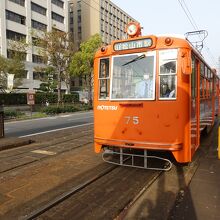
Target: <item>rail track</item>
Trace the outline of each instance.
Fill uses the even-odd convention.
[[[57,156],[60,154],[76,149],[85,145],[93,142],[92,137],[92,129],[83,132],[83,134],[79,133],[72,135],[68,135],[64,137],[55,139],[54,141],[49,141],[42,143],[35,143],[22,147],[11,149],[8,151],[4,151],[0,152],[0,158],[2,165],[0,169],[0,174],[1,174],[20,168],[47,158],[49,156]],[[40,156],[35,157],[36,152],[46,152]],[[50,155],[45,154],[48,152],[53,152],[53,154],[48,154]],[[28,158],[27,160],[25,159]],[[4,165],[5,162],[5,167]]]
[[[124,168],[114,165],[109,165],[107,169],[106,169],[84,182],[74,187],[47,203],[43,206],[33,211],[29,214],[21,217],[22,220],[41,219],[113,219],[129,204],[138,193],[139,196],[144,187],[145,191],[156,179],[163,171],[154,171],[150,170],[146,171],[140,170],[133,168]],[[116,181],[112,179],[113,175],[118,180],[123,172],[124,176],[122,181]],[[118,189],[122,189],[123,187],[126,189],[122,192],[117,192]],[[104,203],[113,204],[113,207],[107,205],[103,207]],[[109,180],[111,180],[109,184],[102,184]],[[131,175],[137,178],[131,179]],[[114,185],[108,188],[111,183]],[[128,184],[124,187],[125,182]],[[94,200],[94,204],[90,203]]]
[[[83,183],[79,184],[79,185],[72,188],[68,191],[57,197],[43,206],[37,209],[29,214],[25,216],[21,217],[21,219],[26,220],[31,220],[36,218],[40,216],[47,211],[51,209],[57,205],[61,203],[78,192],[81,191],[88,186],[101,178],[106,175],[110,172],[117,168],[116,164],[115,166],[111,166],[102,172],[94,176],[88,180]]]
[[[38,191],[38,185],[45,177],[50,180],[51,176],[60,175],[63,180],[60,184],[53,184],[54,180],[48,183],[50,188],[44,190],[44,193],[38,192],[37,196],[31,197],[21,202],[13,208],[13,204],[10,208],[5,202],[6,212],[2,217],[6,219],[14,219],[15,217],[21,219],[116,219],[125,219],[128,212],[139,200],[147,191],[148,195],[143,202],[144,208],[141,203],[140,208],[144,210],[149,209],[154,210],[154,214],[161,210],[160,203],[153,203],[150,198],[156,196],[155,201],[166,201],[168,195],[175,199],[170,190],[175,188],[175,194],[186,186],[197,167],[198,160],[184,167],[175,166],[168,172],[122,167],[104,163],[99,155],[95,155],[92,149],[92,144],[83,147],[83,144],[72,151],[60,149],[59,154],[55,157],[46,157],[41,159],[48,159],[27,168],[28,172],[22,169],[13,173],[13,179],[16,174],[19,181],[22,176],[18,173],[23,173],[21,183],[26,177],[28,183],[33,180],[32,175],[35,176],[34,181],[38,180],[34,187],[28,187],[28,189]],[[10,172],[6,173],[5,186],[7,182],[11,177]],[[56,168],[46,172],[50,176],[45,176],[45,172],[41,174],[42,170],[50,169],[54,167]],[[72,141],[71,136],[67,136],[70,138],[64,143],[68,145]],[[58,141],[62,145],[62,140],[57,139],[57,147],[59,147]],[[89,136],[89,131],[82,135]],[[80,136],[79,134],[75,134],[75,138]],[[65,174],[61,173],[69,168]],[[61,172],[59,166],[64,168]],[[0,218],[1,218],[1,204],[0,206]],[[66,163],[65,168],[61,163]]]

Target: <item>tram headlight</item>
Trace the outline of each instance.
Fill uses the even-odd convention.
[[[135,24],[130,24],[127,28],[127,33],[130,35],[135,35],[137,31],[137,28]]]
[[[173,41],[173,39],[169,37],[165,38],[165,44],[168,46],[172,45]]]
[[[101,51],[102,53],[106,52],[106,47],[102,46],[104,47],[101,47]]]
[[[137,36],[141,34],[141,28],[139,23],[132,22],[128,24],[126,30],[127,34],[131,37]]]

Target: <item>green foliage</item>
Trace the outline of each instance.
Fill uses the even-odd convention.
[[[44,67],[35,67],[35,69],[38,73],[39,72],[44,74],[40,74],[40,80],[43,82],[40,84],[40,88],[39,88],[41,91],[49,93],[50,92],[54,92],[57,87],[57,83],[55,71],[54,67],[48,66]]]
[[[78,76],[86,74],[87,76],[88,74],[90,75],[93,69],[94,57],[95,53],[101,45],[102,42],[99,34],[94,34],[89,40],[84,42],[80,44],[80,51],[76,52],[72,58],[72,60],[70,66],[70,73],[75,76]]]
[[[24,39],[19,39],[21,40],[12,41],[14,40],[7,42],[9,43],[8,48],[12,48],[8,50],[9,59],[4,58],[3,56],[0,56],[0,87],[1,87],[5,90],[9,89],[7,90],[11,91],[13,89],[13,86],[15,86],[15,87],[21,84],[21,81],[17,79],[22,77],[25,71],[25,66],[24,62],[26,59],[26,53],[28,45],[27,44]],[[13,83],[15,85],[11,85],[10,88],[7,88],[7,83],[8,74],[13,74],[16,79]]]
[[[81,76],[85,81],[85,86],[88,91],[90,104],[92,104],[92,98],[93,78],[93,70],[94,60],[94,56],[96,52],[101,45],[102,42],[99,34],[96,34],[91,37],[88,41],[81,43],[80,47],[80,51],[77,52],[72,58],[69,69],[70,69],[70,74],[74,76]]]
[[[22,112],[14,110],[5,110],[4,113],[4,117],[5,119],[18,118],[23,116],[26,115]]]
[[[35,96],[35,103],[38,104],[45,104],[46,102],[53,103],[57,103],[57,94],[55,93],[36,93]]]
[[[0,106],[1,104],[8,105],[20,105],[27,104],[27,94],[25,93],[0,93]],[[45,104],[46,102],[53,103],[57,103],[57,94],[55,93],[36,93],[35,96],[35,104]],[[79,101],[79,95],[78,93],[74,93],[72,94],[64,94],[63,97],[63,101],[66,103],[78,103]]]
[[[27,104],[27,95],[24,93],[1,93],[0,96],[0,104],[9,105],[18,105]]]
[[[16,78],[20,78],[23,74],[25,70],[25,66],[24,63],[21,58],[16,54],[20,53],[15,51],[13,53],[15,54],[13,58],[9,59],[7,59],[0,55],[0,87],[6,90],[7,90],[7,80],[8,74],[14,74],[14,75]],[[16,80],[15,86],[17,86],[21,83],[20,82],[19,80]]]
[[[13,59],[8,59],[7,62],[7,70],[6,68],[7,73],[8,73],[16,75],[16,77],[18,77],[24,73],[25,67],[24,62],[19,58],[15,56]]]
[[[79,102],[79,94],[77,93],[73,93],[71,94],[64,94],[63,97],[63,102],[66,103],[75,103]]]
[[[54,73],[56,74],[58,95],[58,103],[62,102],[61,101],[61,81],[65,82],[68,89],[70,92],[70,85],[69,64],[72,56],[74,52],[73,47],[73,42],[71,41],[71,37],[70,33],[60,31],[54,27],[51,32],[46,32],[42,33],[40,37],[36,36],[34,37],[38,40],[37,44],[41,47],[38,48],[41,48],[38,52],[42,57],[44,61],[50,63],[50,66],[54,68]],[[35,43],[37,42],[32,42]]]
[[[56,114],[71,112],[73,112],[87,110],[91,109],[91,107],[87,105],[68,105],[64,106],[49,106],[42,109],[43,112],[49,115]]]

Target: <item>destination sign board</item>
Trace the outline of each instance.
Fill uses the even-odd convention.
[[[147,48],[152,46],[153,44],[153,40],[150,38],[144,38],[146,39],[131,40],[133,41],[119,42],[114,44],[114,50],[117,51],[133,49],[142,48]]]

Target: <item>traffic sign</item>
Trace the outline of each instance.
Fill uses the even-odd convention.
[[[30,105],[34,105],[35,103],[35,93],[29,93],[31,92],[27,93],[27,104]]]

